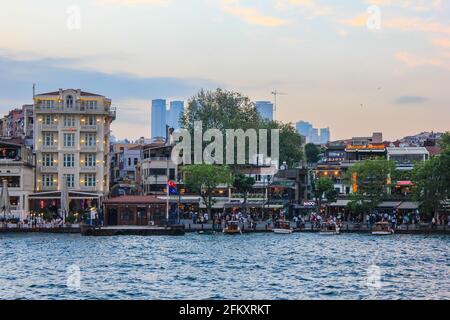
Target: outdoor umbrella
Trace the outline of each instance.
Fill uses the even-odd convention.
[[[67,179],[65,176],[63,179],[63,183],[61,193],[61,197],[60,201],[61,205],[61,213],[63,220],[63,224],[65,224],[65,218],[69,211],[69,199],[68,190]]]
[[[0,198],[0,207],[3,212],[4,218],[4,222],[6,222],[6,214],[10,215],[11,214],[10,205],[10,199],[8,189],[8,182],[5,178],[2,182],[2,188]]]

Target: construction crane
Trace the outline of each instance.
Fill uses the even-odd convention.
[[[280,95],[287,95],[287,93],[277,92],[279,91],[275,90],[271,93],[274,97],[274,120],[276,120],[277,104],[277,96]]]

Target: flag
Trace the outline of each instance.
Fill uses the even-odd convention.
[[[178,195],[177,186],[175,182],[170,180],[169,180],[167,184],[168,186],[170,196],[171,195]]]

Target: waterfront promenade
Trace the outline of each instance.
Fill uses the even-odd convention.
[[[67,233],[78,234],[82,232],[79,226],[74,227],[68,226],[65,227],[59,226],[52,227],[47,225],[45,226],[28,227],[18,226],[0,227],[0,233]],[[395,229],[395,233],[400,234],[446,234],[450,235],[450,226],[444,225],[438,225],[433,227],[429,224],[416,224],[400,225]],[[210,222],[201,224],[200,223],[194,224],[192,220],[184,219],[179,222],[184,227],[184,231],[188,233],[203,231],[212,231],[221,232],[225,224],[218,225],[214,225]],[[252,229],[248,223],[240,223],[242,233],[259,233],[272,232],[273,224],[269,221],[258,221]],[[146,234],[139,231],[142,229],[150,229],[144,226],[116,226],[114,227],[101,227],[96,229],[105,229],[104,235],[111,235],[110,230],[124,230],[124,232],[117,232],[117,235],[126,235],[130,233],[130,229],[135,229],[140,232],[135,234],[148,235],[153,235],[152,231]],[[342,233],[368,233],[372,230],[365,224],[360,224],[349,222],[344,222],[340,231]],[[295,232],[319,232],[320,228],[307,221],[301,228],[297,228],[295,222],[291,222],[291,226]]]

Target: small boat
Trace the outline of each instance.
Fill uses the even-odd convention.
[[[293,229],[290,226],[290,222],[288,221],[277,221],[272,231],[277,234],[289,234],[293,233]]]
[[[216,231],[210,230],[199,230],[197,233],[201,235],[211,235],[216,234]]]
[[[340,227],[334,223],[324,223],[322,225],[319,233],[322,235],[336,235],[340,234]]]
[[[241,229],[239,226],[239,222],[237,221],[229,221],[226,226],[223,230],[223,233],[226,234],[242,234]]]
[[[372,230],[372,235],[389,235],[394,234],[394,230],[391,228],[389,223],[387,222],[376,222]]]

